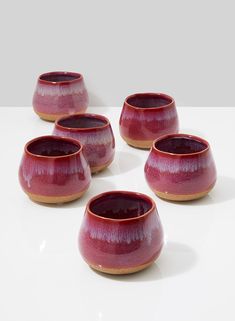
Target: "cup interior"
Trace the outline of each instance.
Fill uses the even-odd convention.
[[[144,197],[139,195],[131,194],[127,194],[118,192],[114,192],[116,193],[106,194],[101,196],[92,201],[89,206],[89,210],[96,215],[105,218],[109,218],[115,220],[135,218],[142,216],[146,213],[151,209],[153,205],[150,199]]]
[[[126,101],[129,105],[140,108],[153,108],[160,107],[168,105],[173,102],[173,99],[166,95],[160,94],[149,93],[143,94],[145,93],[141,94],[136,94],[129,97]]]
[[[58,120],[58,125],[59,125],[66,128],[80,128],[85,129],[101,127],[105,126],[108,123],[106,119],[98,117],[99,116],[83,115],[74,115]]]
[[[47,73],[40,76],[39,79],[45,81],[56,83],[64,82],[69,81],[76,80],[74,79],[78,79],[82,76],[79,74],[74,73],[58,72],[53,72],[51,73]]]
[[[193,138],[187,137],[169,137],[164,139],[164,138],[160,140],[155,143],[155,148],[156,148],[161,151],[174,154],[191,154],[200,152],[206,149],[207,149],[208,145],[204,142]]]
[[[80,150],[81,147],[79,143],[76,144],[69,140],[59,138],[51,137],[43,137],[35,140],[28,144],[27,148],[26,148],[28,152],[34,155],[40,156],[55,157],[62,156],[71,155],[75,153]]]

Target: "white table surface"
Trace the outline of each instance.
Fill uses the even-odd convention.
[[[157,198],[148,187],[144,179],[143,168],[148,152],[131,148],[122,141],[118,130],[119,108],[90,108],[89,111],[103,114],[110,118],[116,138],[116,157],[109,169],[93,177],[92,184],[86,195],[78,201],[62,206],[53,206],[39,205],[30,201],[20,188],[17,174],[24,144],[33,137],[51,133],[53,124],[39,119],[30,108],[4,107],[0,109],[1,121],[1,164],[0,169],[1,187],[0,238],[0,321],[7,321],[125,321],[164,320],[171,321],[235,321],[235,175],[234,166],[235,108],[178,108],[182,132],[195,134],[203,137],[210,142],[218,170],[218,180],[216,186],[210,195],[201,200],[187,203],[170,203]],[[101,192],[116,189],[139,191],[151,195],[156,202],[164,228],[166,244],[160,257],[154,265],[143,272],[127,276],[109,276],[96,273],[85,264],[77,250],[77,235],[84,211],[84,207],[90,197]]]

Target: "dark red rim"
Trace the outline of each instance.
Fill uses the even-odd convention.
[[[163,154],[174,156],[178,156],[182,157],[193,156],[197,155],[202,154],[209,150],[210,146],[208,142],[200,137],[193,135],[180,133],[176,134],[178,133],[174,134],[168,134],[160,137],[153,141],[153,143],[152,148],[156,151]],[[200,151],[192,153],[183,154],[179,154],[168,152],[163,151],[157,148],[156,145],[157,142],[162,141],[169,138],[177,138],[180,137],[193,140],[203,144],[207,147],[206,148]]]
[[[55,125],[56,127],[64,130],[77,131],[88,131],[100,129],[103,129],[110,126],[110,124],[109,120],[105,116],[97,114],[87,113],[78,113],[80,114],[75,114],[67,116],[64,116],[56,120]],[[105,122],[105,124],[101,126],[85,128],[73,128],[64,126],[58,123],[61,121],[67,119],[77,118],[81,118],[83,117],[97,119],[101,120]]]
[[[74,72],[60,71],[56,71],[52,72],[49,72],[41,74],[38,79],[38,82],[42,84],[53,85],[64,85],[74,83],[82,80],[83,78],[82,74]],[[58,75],[67,75],[72,77],[76,77],[76,78],[69,80],[68,80],[57,82],[41,79],[42,77],[49,76],[56,76]]]
[[[162,93],[152,93],[150,92],[146,93],[137,93],[127,96],[124,103],[125,104],[130,107],[139,110],[144,110],[142,111],[153,110],[158,110],[163,109],[167,107],[173,106],[175,103],[174,99],[170,96],[166,94]],[[129,98],[137,97],[139,96],[146,96],[147,99],[150,96],[155,96],[159,98],[159,97],[171,101],[167,104],[162,106],[157,107],[145,108],[135,106],[128,103]]]
[[[152,198],[144,194],[137,192],[126,191],[114,190],[116,191],[111,191],[102,193],[95,196],[89,200],[86,206],[86,209],[89,214],[97,218],[97,219],[119,223],[121,222],[125,222],[134,221],[142,219],[148,215],[155,209],[156,209],[156,205]],[[106,196],[110,195],[114,195],[115,194],[119,195],[122,194],[126,196],[128,195],[135,196],[137,199],[140,198],[150,203],[151,203],[151,208],[145,213],[140,216],[136,217],[121,219],[116,219],[100,216],[92,212],[90,208],[91,203],[100,198]]]
[[[25,148],[24,146],[24,151],[26,154],[37,158],[52,159],[66,158],[79,154],[82,150],[83,146],[82,145],[79,141],[72,138],[69,138],[52,135],[45,135],[47,136],[43,136],[37,137],[33,139],[26,143]],[[69,142],[75,145],[80,148],[75,152],[67,155],[55,156],[49,156],[39,155],[32,153],[28,150],[29,145],[37,141],[44,140],[46,139],[61,141],[64,141]]]

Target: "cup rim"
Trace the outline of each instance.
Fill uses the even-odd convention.
[[[163,93],[149,92],[138,92],[140,93],[135,93],[128,96],[126,98],[124,102],[126,105],[139,111],[142,110],[142,111],[153,110],[158,110],[166,108],[174,105],[175,103],[175,102],[174,98],[168,95]],[[143,96],[143,95],[148,96],[152,96],[152,95],[164,98],[172,101],[168,102],[170,103],[157,107],[145,108],[135,106],[129,103],[128,102],[129,99],[134,97]]]
[[[145,194],[137,192],[120,190],[114,190],[112,191],[104,192],[97,195],[91,198],[88,202],[86,206],[86,210],[88,214],[101,220],[109,221],[114,223],[127,222],[139,220],[144,218],[149,215],[152,211],[156,209],[156,204],[154,200],[152,198]],[[143,199],[148,201],[151,205],[151,207],[148,211],[143,214],[139,216],[128,218],[116,219],[108,217],[105,217],[95,214],[90,208],[91,203],[100,198],[105,196],[112,195],[114,194],[119,194],[135,196]]]
[[[204,139],[198,136],[193,135],[189,134],[179,133],[175,133],[173,134],[169,134],[161,136],[153,141],[152,148],[153,149],[158,152],[167,155],[184,157],[199,155],[204,153],[209,150],[210,146],[208,142]],[[176,137],[180,137],[193,140],[201,143],[205,145],[206,147],[206,148],[200,151],[192,153],[182,154],[169,152],[163,151],[157,148],[156,145],[157,142],[162,141],[169,138],[178,138]]]
[[[72,138],[56,136],[57,135],[43,135],[45,136],[40,136],[33,139],[32,139],[25,144],[24,150],[25,154],[26,154],[33,157],[45,159],[57,159],[66,158],[80,154],[83,148],[83,145],[77,140]],[[38,155],[33,153],[28,150],[29,145],[33,143],[44,139],[48,139],[64,141],[69,142],[79,147],[79,149],[73,153],[66,155],[52,156]]]
[[[51,71],[53,72],[48,72],[40,74],[38,78],[38,82],[42,84],[52,85],[56,86],[58,85],[62,85],[71,84],[82,80],[83,79],[83,75],[81,73],[65,71]],[[59,82],[52,81],[41,79],[41,77],[46,76],[52,76],[54,75],[67,75],[73,77],[77,77],[74,79],[61,81]]]
[[[110,126],[110,122],[108,118],[102,115],[91,113],[77,113],[69,115],[68,115],[58,118],[55,122],[55,127],[65,130],[73,131],[77,132],[78,131],[89,131],[93,130],[102,129],[106,128]],[[104,125],[100,126],[93,127],[87,128],[81,128],[77,127],[77,128],[62,126],[64,125],[59,124],[59,122],[66,119],[72,118],[74,117],[78,117],[78,118],[82,117],[86,117],[96,119],[98,119],[106,122]]]

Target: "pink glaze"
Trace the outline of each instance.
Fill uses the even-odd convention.
[[[53,72],[42,74],[38,79],[33,99],[33,106],[36,112],[47,114],[63,115],[67,114],[78,113],[86,111],[88,104],[88,96],[87,92],[82,75],[78,73],[68,72],[62,72]]]
[[[163,245],[163,232],[159,216],[154,201],[147,196],[139,193],[122,191],[114,191],[101,194],[91,199],[87,205],[79,236],[79,246],[81,254],[86,262],[89,264],[105,268],[116,269],[136,267],[154,261],[159,255]]]
[[[167,95],[158,93],[139,93],[127,97],[124,103],[119,122],[121,135],[130,139],[144,141],[154,140],[159,137],[165,134],[178,132],[178,118],[174,99]]]
[[[46,196],[65,196],[75,194],[86,190],[89,186],[91,179],[90,169],[83,155],[81,144],[77,141],[72,139],[56,137],[57,136],[43,136],[34,139],[28,142],[25,147],[19,170],[19,179],[23,190],[29,193]]]
[[[113,161],[115,150],[115,141],[112,129],[109,121],[106,117],[99,115],[85,113],[87,114],[73,115],[59,119],[56,121],[53,133],[55,135],[74,138],[79,140],[83,145],[83,149],[84,155],[90,165],[91,169],[97,167],[102,166],[109,163]]]
[[[216,170],[210,147],[208,142],[198,137],[185,134],[173,134],[171,135],[167,135],[156,140],[154,142],[145,166],[145,177],[151,189],[159,192],[182,195],[188,195],[203,192],[208,190],[215,184],[216,178]]]

